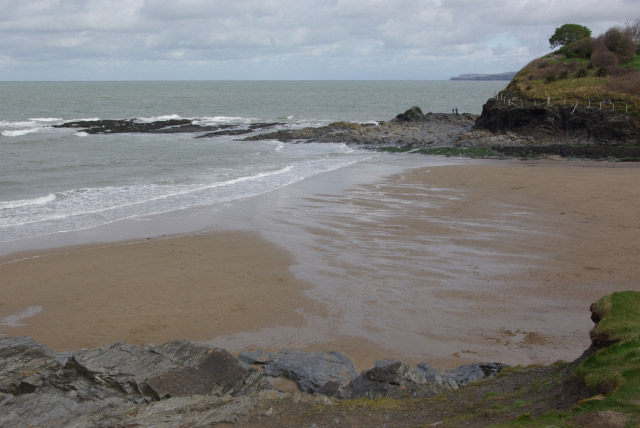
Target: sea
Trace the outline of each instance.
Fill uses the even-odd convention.
[[[82,131],[53,127],[64,122],[103,119],[133,119],[142,123],[182,118],[204,125],[234,125],[240,128],[261,122],[278,122],[281,129],[325,125],[334,121],[375,122],[389,119],[415,105],[420,106],[424,112],[449,112],[453,109],[478,114],[487,99],[506,86],[506,82],[485,81],[155,81],[151,82],[0,82],[0,245],[41,236],[88,229],[128,219],[232,202],[267,193],[315,175],[327,173],[360,162],[390,156],[339,144],[293,144],[270,140],[248,142],[239,140],[247,135],[196,139],[196,134],[128,134],[90,135]]]

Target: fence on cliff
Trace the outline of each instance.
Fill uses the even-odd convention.
[[[501,92],[494,91],[494,99],[503,102],[509,106],[518,107],[554,106],[559,107],[573,107],[572,112],[579,108],[585,108],[605,110],[610,110],[630,114],[640,114],[640,103],[631,103],[623,99],[609,99],[587,98],[554,98],[548,97],[545,99],[529,99],[521,97],[507,97]]]

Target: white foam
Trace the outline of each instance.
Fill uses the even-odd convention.
[[[0,325],[3,325],[11,327],[17,327],[22,326],[27,324],[18,323],[20,320],[31,317],[42,311],[42,307],[37,305],[30,306],[21,313],[9,316],[0,321]]]
[[[171,114],[169,115],[164,115],[148,117],[140,117],[135,119],[136,122],[147,123],[149,123],[159,121],[177,120],[182,119],[182,117],[176,114]]]
[[[247,124],[251,123],[254,119],[248,118],[228,116],[207,116],[195,119],[192,124],[201,125],[215,125],[224,123],[243,124]]]
[[[26,199],[9,201],[0,201],[0,210],[8,209],[12,209],[24,207],[28,206],[43,205],[53,201],[56,199],[56,194],[51,193],[47,195],[30,199]]]
[[[89,135],[88,133],[83,131],[80,131],[76,133],[73,135],[80,137],[85,137]]]
[[[32,121],[0,121],[0,127],[22,128],[27,127],[32,127],[36,124]]]
[[[11,131],[13,130],[3,130],[0,134],[6,137],[14,137],[26,135],[32,133],[36,132],[39,130],[31,128],[33,129],[27,129],[17,130]]]
[[[101,119],[99,118],[95,117],[97,118],[82,118],[69,120],[73,122],[91,121],[97,121]]]
[[[64,119],[60,118],[46,117],[48,118],[29,118],[30,121],[39,122],[54,122],[61,121]]]

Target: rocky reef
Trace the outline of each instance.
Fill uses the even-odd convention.
[[[90,134],[146,133],[155,134],[198,133],[203,133],[195,138],[211,138],[226,135],[239,135],[246,134],[261,130],[272,128],[283,124],[278,122],[264,123],[255,123],[248,125],[234,125],[230,124],[216,125],[203,125],[195,123],[190,119],[180,119],[158,120],[149,122],[132,119],[116,119],[112,120],[71,121],[52,126],[55,128],[69,128]]]
[[[470,130],[474,124],[477,116],[467,113],[458,115],[445,113],[430,113],[424,114],[419,107],[415,106],[405,112],[398,115],[390,121],[373,123],[334,122],[326,126],[297,129],[284,129],[269,133],[264,133],[248,137],[244,140],[251,141],[269,139],[274,139],[285,142],[298,142],[296,141],[331,143],[344,143],[356,145],[379,146],[393,146],[418,149],[427,147],[449,145],[454,144],[464,132]]]
[[[271,139],[286,142],[344,143],[374,150],[413,151],[429,154],[443,154],[437,149],[452,148],[451,154],[465,154],[470,156],[519,157],[546,155],[558,155],[566,157],[603,158],[615,158],[623,160],[640,160],[640,117],[614,110],[582,106],[553,106],[544,104],[519,106],[515,103],[502,101],[502,97],[487,100],[480,116],[471,114],[423,113],[417,105],[389,120],[369,123],[334,122],[325,126],[297,128],[285,123],[271,122],[244,124],[203,125],[191,119],[176,119],[145,122],[134,119],[67,122],[54,127],[75,129],[90,134],[145,133],[158,134],[189,133],[198,138],[213,138],[223,136],[239,136],[249,134],[242,141],[254,141]]]

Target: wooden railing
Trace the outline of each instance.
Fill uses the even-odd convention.
[[[605,110],[612,110],[625,113],[629,113],[640,114],[640,104],[636,103],[631,103],[623,99],[609,99],[587,98],[554,98],[548,97],[545,99],[529,99],[522,97],[510,97],[500,92],[494,92],[494,99],[503,102],[508,105],[515,107],[528,107],[545,106],[568,107],[573,107],[572,112],[579,108],[589,108]]]

